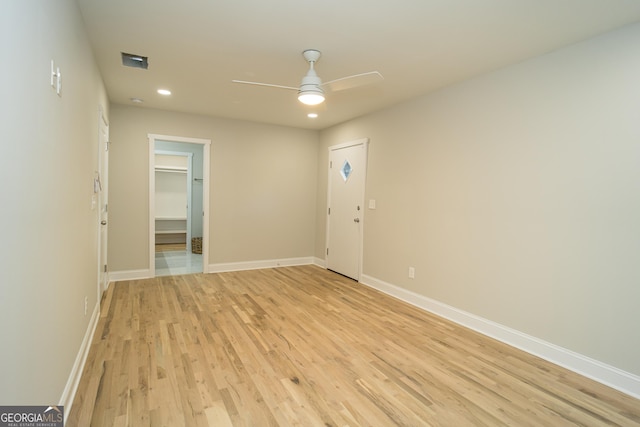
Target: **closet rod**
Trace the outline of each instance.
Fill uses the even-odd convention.
[[[156,172],[162,172],[181,173],[187,173],[187,168],[183,167],[160,166],[159,166],[156,166],[155,169]]]

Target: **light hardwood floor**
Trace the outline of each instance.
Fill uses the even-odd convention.
[[[304,266],[230,273],[190,275],[112,283],[103,299],[101,316],[76,397],[67,421],[67,426],[453,426],[601,426],[605,425],[640,426],[640,401],[459,326],[318,267]]]

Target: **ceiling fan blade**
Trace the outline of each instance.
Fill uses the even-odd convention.
[[[323,86],[326,87],[331,91],[338,91],[357,87],[375,83],[384,79],[384,77],[377,71],[371,71],[373,72],[368,72],[345,77],[337,79],[324,83]]]
[[[232,80],[233,83],[238,83],[251,85],[262,86],[278,88],[293,90],[299,90],[299,88],[298,87],[294,87],[279,85],[264,83],[255,82],[238,80]]]

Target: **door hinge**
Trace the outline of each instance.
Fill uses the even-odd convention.
[[[107,271],[107,264],[105,264],[104,267],[103,271],[106,273]]]
[[[330,161],[330,168],[332,168],[332,161]]]
[[[328,209],[328,215],[330,215],[330,206]]]
[[[329,248],[326,249],[326,254],[329,255]]]

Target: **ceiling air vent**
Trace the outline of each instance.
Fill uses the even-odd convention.
[[[121,52],[122,60],[122,64],[125,66],[144,69],[148,69],[148,57],[132,54]]]

